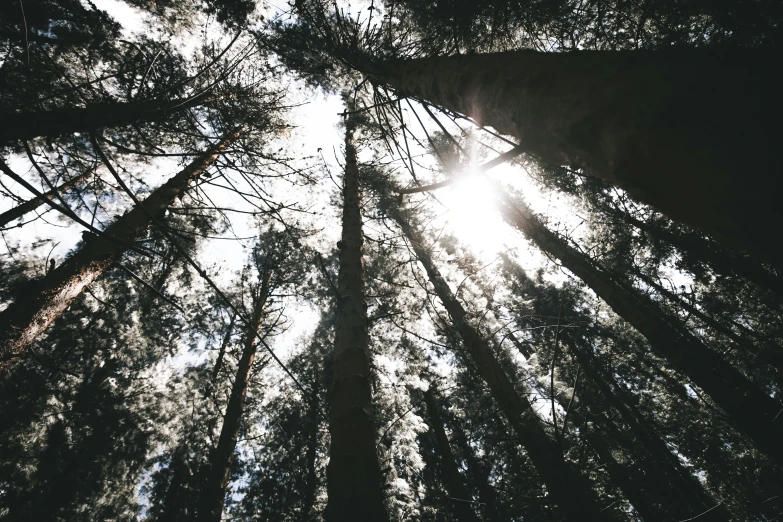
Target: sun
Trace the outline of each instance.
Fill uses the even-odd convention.
[[[453,234],[472,248],[477,254],[492,255],[500,251],[508,237],[509,230],[496,210],[490,183],[483,176],[471,174],[464,179],[446,188],[439,193],[438,197],[449,210],[444,218],[448,220],[448,227]]]

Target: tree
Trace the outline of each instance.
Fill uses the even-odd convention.
[[[248,384],[258,348],[258,332],[267,313],[266,306],[270,291],[270,283],[275,271],[280,268],[275,265],[275,253],[273,249],[278,245],[270,245],[263,259],[257,259],[259,271],[259,285],[251,290],[253,297],[253,305],[250,323],[245,333],[244,345],[224,417],[218,442],[211,455],[210,469],[206,476],[201,493],[198,521],[221,521],[224,500],[238,435]]]
[[[599,520],[603,516],[594,493],[586,482],[565,461],[558,445],[541,426],[530,403],[518,393],[486,344],[478,333],[466,320],[466,313],[443,279],[424,248],[422,239],[398,209],[388,208],[389,213],[408,239],[419,261],[423,264],[436,293],[446,309],[479,371],[523,446],[527,449],[529,455],[559,510],[568,520],[590,519]]]
[[[756,386],[737,370],[722,359],[720,355],[710,350],[695,337],[677,329],[666,318],[652,312],[653,308],[646,297],[618,283],[612,275],[599,269],[584,255],[548,229],[525,207],[518,206],[506,195],[500,194],[501,213],[507,222],[518,229],[543,251],[553,256],[584,282],[620,316],[626,320],[648,339],[654,348],[705,391],[734,421],[739,429],[746,433],[773,459],[781,461],[780,448],[773,441],[778,426],[773,420],[780,408],[779,403]]]
[[[85,288],[115,262],[148,226],[162,218],[167,208],[177,197],[181,197],[189,184],[200,176],[215,160],[226,147],[240,136],[241,129],[235,129],[179,173],[150,195],[145,201],[121,217],[98,237],[89,236],[82,249],[50,273],[41,281],[36,281],[8,308],[0,314],[0,337],[3,345],[2,363],[6,368],[13,359],[23,352],[69,305]],[[8,170],[6,164],[0,164],[4,171]]]
[[[380,522],[387,519],[381,487],[383,482],[376,451],[367,326],[367,308],[364,289],[364,263],[362,257],[363,242],[359,172],[353,138],[356,122],[346,119],[346,160],[343,184],[343,207],[342,238],[338,247],[340,251],[340,266],[337,289],[338,309],[334,350],[334,376],[330,392],[330,458],[327,474],[329,501],[324,514],[327,522],[354,519]]]
[[[479,125],[490,125],[500,132],[517,137],[527,152],[552,165],[567,165],[611,183],[674,218],[779,266],[780,258],[768,240],[770,230],[782,222],[769,195],[778,192],[774,173],[779,167],[771,148],[778,131],[774,123],[783,108],[770,91],[769,69],[765,64],[776,59],[767,51],[718,51],[684,50],[673,53],[625,52],[537,53],[529,51],[405,60],[380,64],[367,71],[377,81],[393,86],[402,96],[412,96],[446,109],[475,118]],[[721,81],[727,69],[735,70],[739,81]]]
[[[24,202],[0,214],[0,228],[4,227],[10,223],[39,208],[45,203],[45,200],[54,200],[58,195],[71,188],[77,186],[86,180],[90,176],[95,172],[91,169],[85,171],[79,175],[63,183],[54,189],[47,192],[38,197]]]

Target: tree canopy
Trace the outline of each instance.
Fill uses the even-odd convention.
[[[625,0],[404,0],[255,2],[250,0],[53,2],[5,3],[0,12],[0,520],[287,521],[523,521],[766,522],[783,518],[783,258],[775,240],[783,221],[779,198],[783,168],[777,149],[783,105],[777,91],[783,4],[771,1]]]

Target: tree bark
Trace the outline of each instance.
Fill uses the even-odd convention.
[[[362,256],[363,244],[359,174],[355,148],[353,144],[353,127],[349,118],[346,127],[346,161],[343,192],[342,240],[339,244],[338,309],[334,353],[334,375],[330,392],[330,428],[331,441],[327,471],[328,503],[324,514],[326,522],[342,522],[350,520],[369,522],[384,522],[388,520],[382,488],[383,480],[376,451],[376,437],[373,412],[367,310],[365,295],[364,265]]]
[[[198,522],[217,522],[221,520],[227,486],[229,482],[230,472],[239,433],[247,391],[252,372],[258,345],[257,332],[263,320],[273,268],[265,265],[261,278],[261,287],[254,304],[251,327],[246,330],[243,351],[238,364],[231,393],[223,420],[217,446],[211,454],[209,468],[202,487],[197,519]]]
[[[778,417],[783,406],[751,382],[737,370],[693,336],[674,327],[644,294],[627,288],[597,267],[584,255],[548,229],[526,208],[520,208],[506,195],[498,191],[501,213],[508,223],[517,228],[530,240],[542,250],[560,261],[562,265],[583,281],[621,317],[647,338],[654,350],[706,392],[733,420],[737,428],[752,438],[761,450],[778,463],[783,463],[783,446],[778,443],[783,437],[783,424]]]
[[[424,267],[429,279],[460,335],[468,352],[476,365],[481,376],[488,386],[493,397],[511,425],[544,483],[553,502],[567,521],[603,520],[607,518],[588,482],[566,463],[560,447],[550,434],[546,432],[529,401],[517,391],[495,357],[491,349],[475,328],[467,322],[467,314],[432,261],[418,233],[405,218],[400,210],[392,208],[388,212],[398,224],[409,241],[419,261]]]
[[[453,514],[459,522],[480,522],[472,506],[472,498],[464,482],[446,434],[437,404],[432,392],[428,391],[424,395],[428,416],[428,424],[435,440],[435,445],[441,465],[444,484],[448,493]]]
[[[240,135],[242,129],[237,129],[148,196],[142,203],[119,218],[103,232],[105,236],[93,237],[84,244],[81,249],[48,274],[41,280],[30,283],[26,289],[7,309],[0,313],[0,370],[9,366],[10,362],[24,352],[44,331],[54,321],[60,316],[85,288],[100,276],[106,269],[119,260],[127,248],[126,244],[135,240],[145,231],[152,221],[150,215],[157,219],[163,218],[167,208],[178,197],[182,197],[191,182],[199,177],[217,158],[224,149]]]
[[[35,210],[45,203],[41,197],[39,197],[26,201],[0,214],[0,229],[4,227],[15,220],[22,217],[26,214]],[[52,200],[60,194],[83,181],[89,176],[93,174],[94,169],[89,169],[80,175],[43,194],[42,197],[48,200]]]
[[[561,53],[522,51],[429,58],[377,64],[366,71],[375,80],[393,86],[400,95],[413,96],[473,118],[481,125],[490,125],[501,133],[517,137],[528,152],[553,165],[568,165],[612,183],[675,219],[708,233],[720,241],[758,255],[781,268],[783,256],[775,241],[769,241],[783,225],[783,208],[779,203],[783,163],[778,149],[783,137],[783,99],[779,96],[776,64],[781,62],[779,50],[680,49],[663,51],[585,51]]]
[[[80,132],[89,133],[102,128],[123,126],[138,121],[155,121],[182,110],[210,103],[216,97],[208,92],[190,98],[169,100],[152,100],[130,103],[126,102],[96,103],[90,104],[85,107],[66,107],[37,112],[20,112],[1,114],[0,119],[4,124],[0,128],[0,146],[9,145],[18,140],[28,140],[38,137],[53,137]]]

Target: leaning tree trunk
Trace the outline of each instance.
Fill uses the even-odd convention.
[[[0,214],[0,228],[4,227],[13,221],[35,210],[45,203],[45,200],[53,200],[60,194],[83,181],[89,176],[93,174],[94,169],[88,169],[83,173],[53,189],[43,194],[39,197],[26,201]]]
[[[245,333],[244,347],[238,365],[222,424],[217,446],[211,454],[209,467],[201,491],[197,518],[197,522],[217,522],[221,520],[227,486],[229,482],[230,472],[239,433],[247,391],[252,372],[258,345],[257,332],[264,318],[266,304],[269,293],[269,286],[273,268],[265,265],[261,278],[261,288],[255,300],[251,322]]]
[[[221,369],[222,369],[224,357],[234,331],[234,326],[237,315],[236,311],[233,311],[225,333],[219,349],[215,364],[213,369],[211,378],[213,383],[216,382]]]
[[[701,310],[696,306],[652,279],[640,270],[636,270],[635,275],[666,298],[675,307],[681,307],[691,315],[697,318],[708,327],[724,335],[732,341],[739,350],[751,360],[758,358],[762,362],[774,368],[778,385],[783,391],[783,351],[776,345],[758,344],[734,332],[731,327],[723,323]]]
[[[553,502],[568,521],[607,520],[607,515],[603,513],[596,497],[587,480],[580,476],[577,471],[566,463],[560,446],[544,429],[530,402],[518,392],[496,358],[492,350],[475,328],[468,323],[467,314],[432,261],[418,233],[405,218],[399,209],[391,208],[388,212],[398,224],[409,241],[419,261],[423,265],[436,293],[446,309],[479,373],[488,386],[493,397],[511,425],[547,488]]]
[[[569,165],[614,184],[669,216],[781,266],[783,255],[776,242],[771,240],[783,226],[783,207],[779,203],[783,174],[779,145],[783,140],[783,99],[779,94],[778,72],[779,50],[680,49],[673,51],[587,51],[560,53],[525,51],[450,56],[391,62],[368,67],[366,72],[377,81],[391,85],[399,92],[474,118],[477,122],[519,139],[528,152],[553,165]]]
[[[363,242],[359,172],[353,138],[353,127],[348,119],[346,131],[346,160],[343,191],[342,239],[339,244],[338,309],[334,353],[334,375],[330,392],[330,429],[331,441],[327,471],[328,503],[324,514],[326,522],[342,522],[350,520],[369,522],[379,522],[388,520],[382,491],[383,479],[377,456],[372,396],[367,310],[365,295],[364,265],[362,256]]]
[[[60,316],[85,288],[100,276],[106,269],[119,260],[130,244],[143,233],[154,219],[161,219],[175,198],[182,197],[191,182],[199,177],[217,158],[225,148],[239,136],[241,129],[237,129],[148,196],[143,202],[119,218],[98,237],[92,237],[72,256],[40,280],[31,282],[10,306],[0,314],[0,369],[7,367],[11,360],[23,353],[48,326]]]
[[[453,514],[459,522],[480,522],[472,506],[472,498],[466,486],[459,469],[441,419],[439,408],[431,391],[424,393],[424,400],[428,415],[427,422],[434,437],[437,453],[436,457],[441,463],[442,474],[445,486],[448,493]]]
[[[696,232],[675,232],[646,222],[638,219],[625,212],[617,211],[612,213],[620,219],[629,223],[652,237],[672,245],[682,252],[684,256],[701,261],[709,265],[716,273],[728,276],[738,276],[751,282],[763,289],[773,291],[779,298],[783,297],[783,279],[767,270],[760,262],[729,249],[720,249],[724,252],[717,251],[716,246]]]
[[[783,463],[783,446],[779,442],[783,437],[783,424],[778,417],[783,406],[751,382],[736,369],[690,334],[673,326],[645,295],[626,287],[593,264],[588,257],[546,228],[527,207],[520,208],[506,195],[498,191],[501,213],[508,223],[517,228],[531,241],[542,250],[560,261],[562,265],[582,280],[621,317],[647,338],[654,349],[703,390],[728,414],[738,428],[752,438],[761,450],[778,463]]]
[[[20,112],[0,114],[0,119],[3,123],[0,129],[0,146],[9,145],[18,140],[28,140],[38,137],[56,137],[77,132],[90,133],[102,128],[123,126],[140,121],[154,121],[183,110],[207,104],[217,98],[208,91],[190,98],[163,100],[151,100],[136,102],[93,103],[83,107],[66,107],[34,112]]]
[[[620,395],[626,392],[600,367],[596,359],[580,341],[565,333],[562,338],[591,382],[610,405],[619,412],[622,419],[630,429],[630,433],[645,451],[647,458],[635,462],[631,473],[633,482],[632,487],[644,493],[653,500],[647,508],[650,514],[641,513],[643,520],[684,520],[699,515],[707,522],[726,522],[730,519],[722,508],[715,509],[716,503],[691,474],[687,471],[646,419],[630,406],[626,397]],[[594,424],[600,426],[612,422],[607,419],[599,418],[593,420]],[[628,444],[629,449],[633,450],[632,444]],[[636,508],[640,507],[632,500]]]

